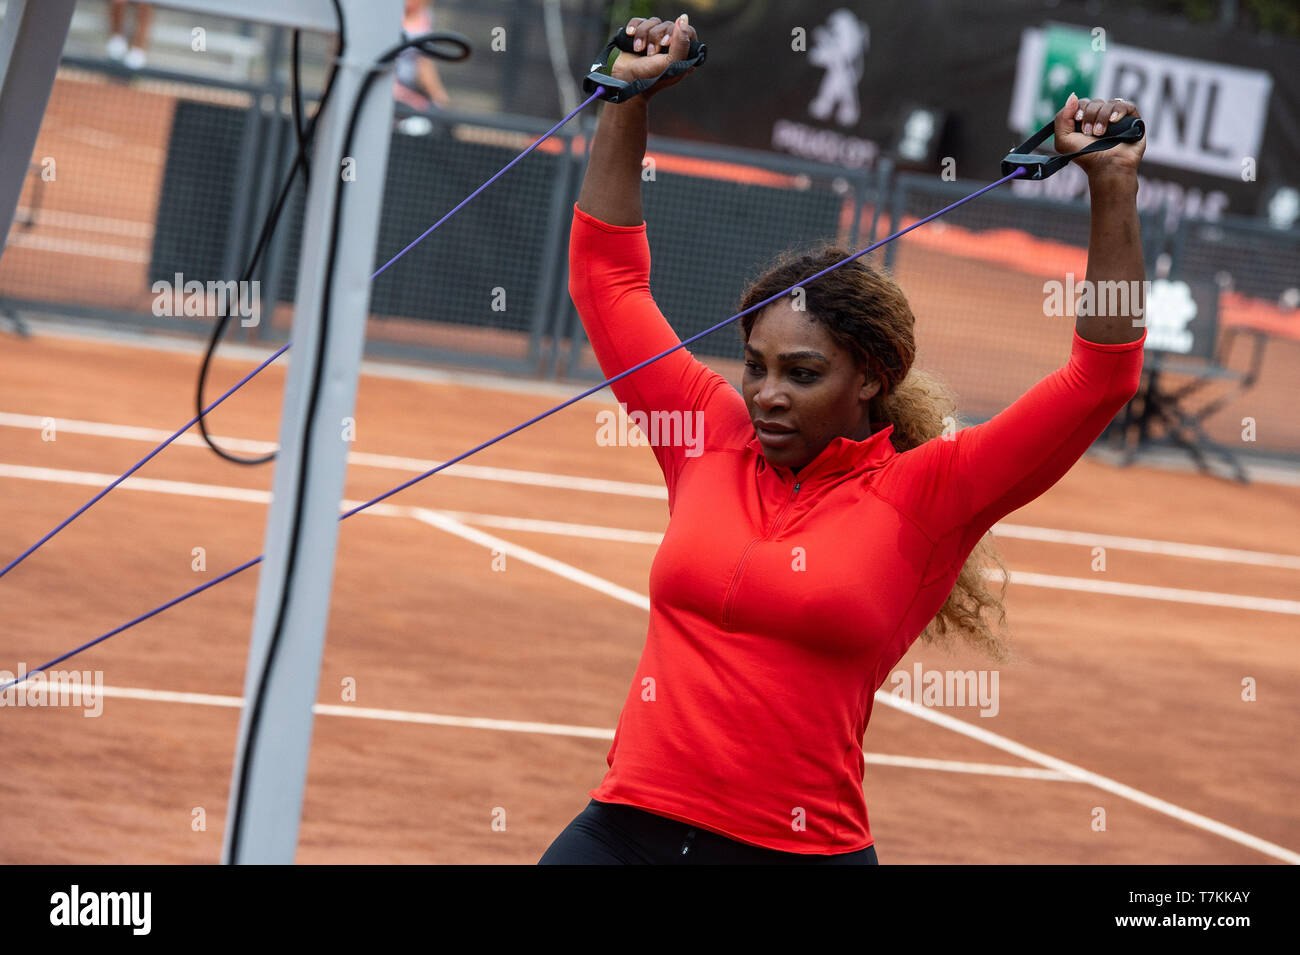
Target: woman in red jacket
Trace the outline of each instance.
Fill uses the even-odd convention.
[[[742,320],[746,359],[741,393],[681,348],[612,386],[619,401],[658,426],[649,437],[667,484],[670,522],[651,569],[648,637],[607,758],[609,768],[586,809],[558,836],[540,861],[545,864],[691,862],[870,864],[876,861],[863,792],[862,742],[876,692],[917,636],[946,643],[955,633],[998,660],[1006,648],[981,615],[1003,607],[985,588],[981,565],[995,555],[986,534],[997,520],[1043,493],[1065,474],[1137,389],[1146,329],[1127,315],[1077,317],[1068,361],[989,422],[960,430],[943,428],[946,395],[912,370],[914,315],[892,279],[859,258]],[[649,251],[639,195],[647,131],[647,96],[604,106],[570,236],[570,290],[603,371],[610,377],[680,342],[651,297]],[[1141,283],[1144,273],[1135,200],[1141,141],[1078,158],[1091,183],[1091,226],[1087,280]],[[674,23],[632,19],[638,52],[619,55],[612,74],[627,79],[659,76],[673,59],[684,59],[694,32],[684,16]],[[1075,152],[1133,105],[1071,98],[1055,120],[1058,152]],[[825,249],[787,259],[751,286],[742,304],[747,309],[848,256]],[[654,86],[655,95],[684,76]]]

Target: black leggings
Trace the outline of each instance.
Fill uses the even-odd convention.
[[[779,851],[743,843],[697,827],[627,805],[601,802],[593,800],[557,837],[539,861],[541,865],[690,864],[796,864],[819,865],[874,865],[878,862],[874,846],[851,852],[833,855],[813,855]]]

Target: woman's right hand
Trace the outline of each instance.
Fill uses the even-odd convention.
[[[682,14],[676,21],[665,22],[657,18],[631,18],[626,28],[627,34],[634,37],[636,52],[621,51],[611,67],[611,75],[616,79],[630,82],[642,79],[652,79],[664,73],[672,62],[687,59],[692,41],[696,38],[695,29],[690,25],[686,14]],[[677,83],[694,71],[694,67],[684,73],[661,81],[641,95],[647,98]]]

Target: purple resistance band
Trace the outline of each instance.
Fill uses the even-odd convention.
[[[394,256],[369,277],[372,281],[474,199],[501,176],[548,139],[579,112],[604,93],[604,87],[599,87],[595,93],[566,116],[433,225]],[[178,430],[43,537],[0,570],[0,579],[144,465],[198,422],[200,416],[196,416]],[[202,413],[204,417],[274,361],[292,346],[291,340],[281,347],[255,369],[208,406]]]
[[[658,354],[588,389],[427,471],[342,514],[338,520],[344,520],[514,434],[599,391],[604,388],[752,312],[776,301],[801,286],[817,279],[956,208],[1026,172],[1025,167],[1018,167],[1012,173],[941,209],[796,284],[734,315]],[[84,644],[30,671],[28,675],[44,670],[101,642],[261,562],[265,555],[260,555]],[[0,687],[1,692],[21,681],[14,680]]]

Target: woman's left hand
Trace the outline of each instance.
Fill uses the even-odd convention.
[[[1101,100],[1080,100],[1072,93],[1070,98],[1056,116],[1054,131],[1056,152],[1063,155],[1081,150],[1105,134],[1108,127],[1125,116],[1140,117],[1136,106],[1121,99]],[[1134,143],[1119,143],[1110,148],[1079,157],[1073,160],[1091,179],[1098,174],[1134,175],[1146,147],[1146,136]],[[1083,132],[1075,132],[1076,120],[1082,124]]]

